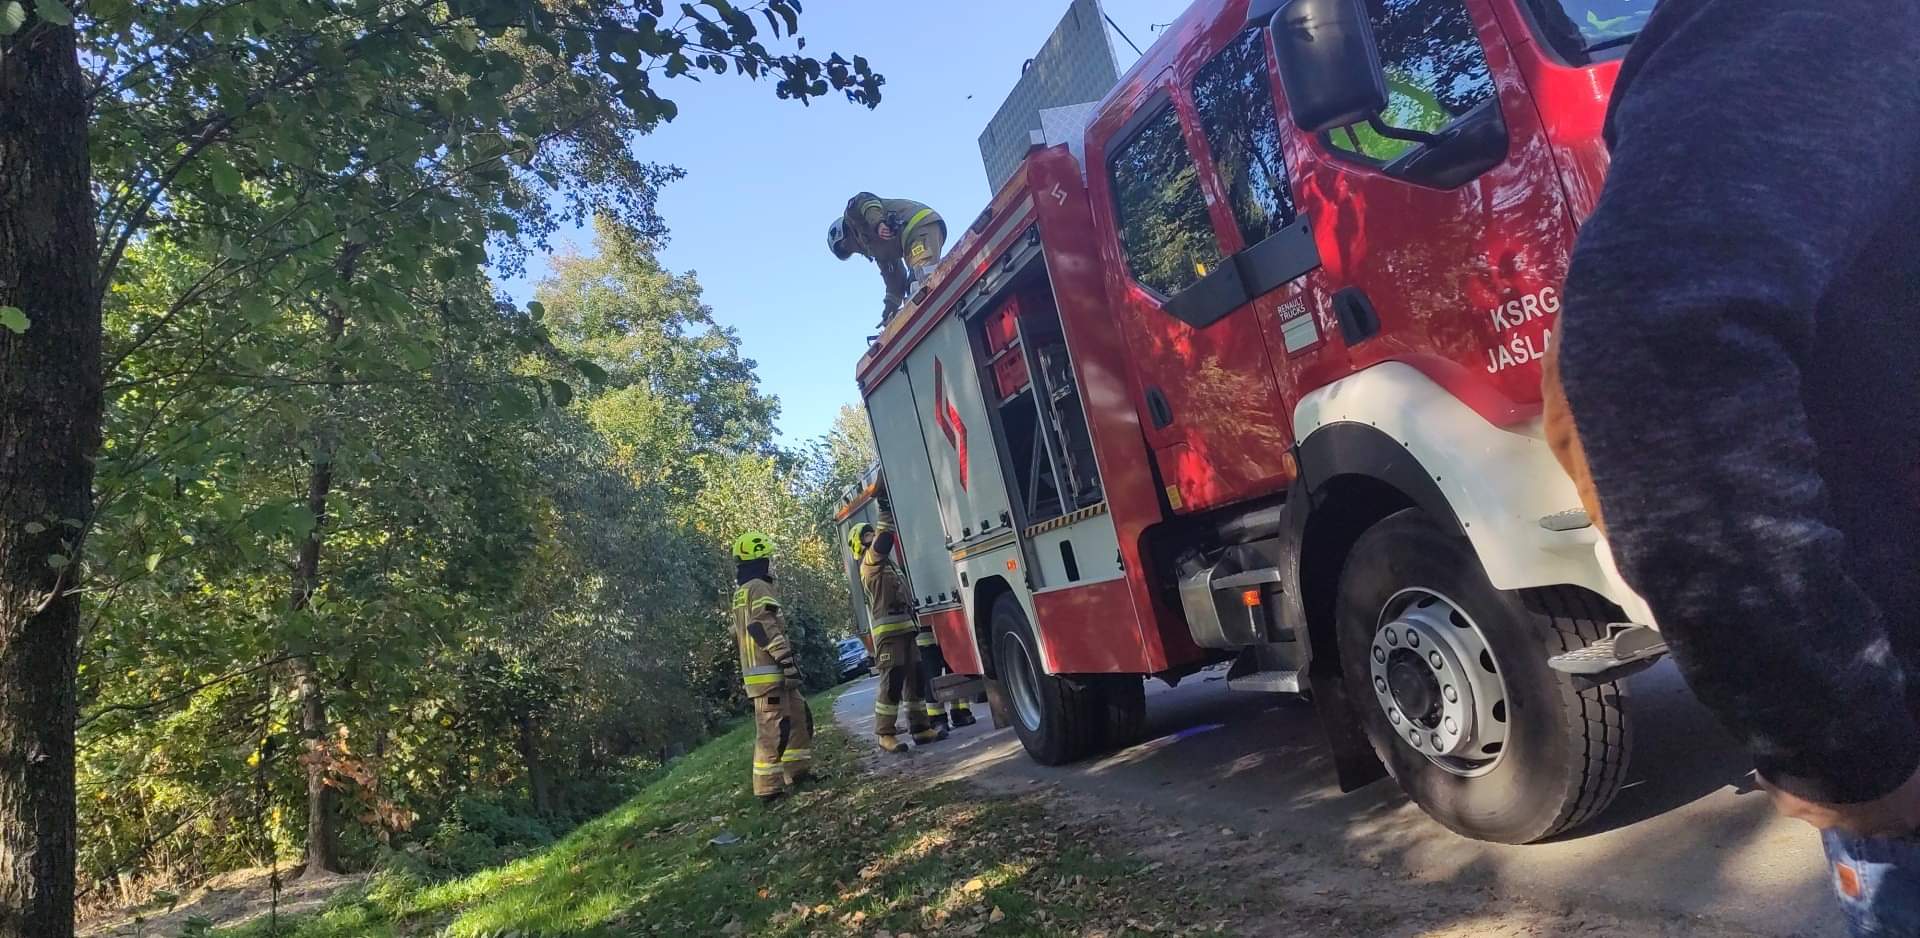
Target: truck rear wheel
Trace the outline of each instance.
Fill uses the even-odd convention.
[[[1502,843],[1529,843],[1572,829],[1593,818],[1610,804],[1623,782],[1630,747],[1624,687],[1613,683],[1584,690],[1548,666],[1548,657],[1604,637],[1608,611],[1595,597],[1568,587],[1508,593],[1492,587],[1468,540],[1443,528],[1417,508],[1388,517],[1360,536],[1342,572],[1336,614],[1342,671],[1374,749],[1404,791],[1432,817],[1466,837]]]
[[[1017,734],[1030,756],[1042,765],[1064,765],[1090,754],[1101,746],[1108,733],[1107,714],[1102,695],[1095,685],[1080,686],[1044,672],[1035,635],[1016,596],[1004,592],[994,603],[991,614],[996,675],[1005,688]]]

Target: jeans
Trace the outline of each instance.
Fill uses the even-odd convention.
[[[1863,837],[1827,830],[1821,836],[1831,864],[1832,882],[1852,934],[1858,938],[1920,938],[1920,837],[1881,838]]]

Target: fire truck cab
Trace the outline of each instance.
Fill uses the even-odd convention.
[[[1540,380],[1578,222],[1594,207],[1608,159],[1600,130],[1619,59],[1654,0],[1198,0],[1073,130],[1040,140],[909,308],[886,324],[857,366],[921,619],[935,628],[954,671],[987,678],[1032,757],[1058,764],[1129,742],[1140,727],[1146,676],[1170,681],[1226,661],[1233,688],[1311,697],[1348,789],[1390,775],[1434,818],[1466,836],[1519,844],[1566,831],[1603,811],[1624,781],[1629,738],[1623,676],[1663,650],[1645,605],[1625,584],[1542,437]]]

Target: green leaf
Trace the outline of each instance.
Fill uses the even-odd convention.
[[[506,386],[497,389],[496,400],[507,416],[517,418],[530,416],[536,412],[537,406],[532,397],[518,387]]]
[[[572,401],[574,396],[572,388],[564,381],[557,379],[551,379],[549,386],[556,406],[563,408],[569,405]]]
[[[152,553],[146,559],[145,563],[147,571],[152,572],[156,570],[163,558],[163,555],[159,553]]]
[[[20,308],[13,306],[0,306],[0,325],[16,334],[24,334],[30,327],[31,323],[29,319]]]
[[[40,19],[58,26],[70,26],[73,20],[70,10],[59,0],[35,0],[35,11]]]
[[[574,362],[575,369],[595,385],[605,385],[609,380],[609,374],[596,363],[583,359]]]
[[[25,532],[30,535],[37,535],[47,530],[46,525],[39,522],[29,522],[24,525]]]
[[[284,506],[272,504],[260,506],[249,513],[247,519],[248,528],[259,534],[274,534],[283,526]],[[190,538],[183,537],[189,543],[193,543]]]
[[[71,559],[64,555],[55,553],[48,556],[47,561],[48,565],[56,571],[63,570],[71,565]]]
[[[242,179],[240,173],[230,162],[216,161],[211,164],[210,170],[212,183],[215,190],[223,195],[234,195],[240,192],[242,184]]]
[[[477,33],[471,28],[464,26],[459,26],[452,29],[452,36],[455,42],[465,51],[472,52],[476,48],[478,39]]]
[[[534,321],[538,322],[543,320],[546,314],[546,310],[543,303],[537,301],[531,301],[526,304],[531,317]]]
[[[0,5],[0,35],[11,35],[17,32],[24,24],[26,13],[24,6],[17,0],[8,0]]]
[[[310,509],[302,505],[289,506],[283,515],[286,528],[296,537],[305,538],[318,526],[316,517]]]

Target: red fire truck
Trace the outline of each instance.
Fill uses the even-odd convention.
[[[1630,738],[1623,677],[1664,651],[1644,603],[1625,584],[1542,438],[1540,377],[1578,224],[1592,209],[1608,162],[1600,128],[1620,58],[1655,0],[1198,0],[1072,132],[1040,140],[909,308],[888,323],[857,365],[885,476],[921,620],[935,627],[954,671],[986,679],[1031,756],[1054,765],[1126,743],[1140,728],[1146,676],[1171,681],[1226,661],[1232,688],[1311,697],[1347,789],[1389,775],[1436,820],[1469,837],[1520,844],[1567,831],[1603,811],[1623,783]]]

